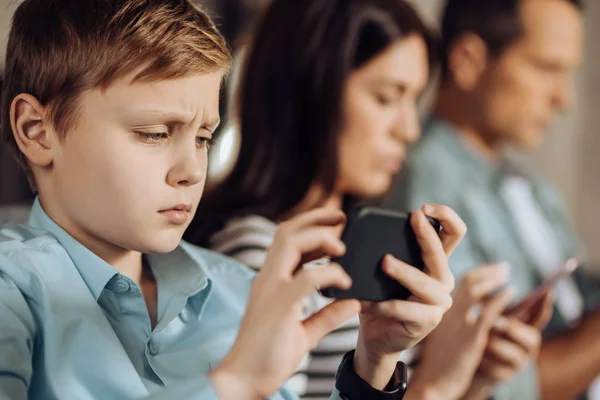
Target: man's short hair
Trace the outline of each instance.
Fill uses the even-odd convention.
[[[448,0],[443,14],[441,27],[442,41],[442,65],[444,77],[449,77],[449,55],[456,40],[462,35],[469,32],[477,35],[485,42],[492,57],[498,56],[509,45],[522,36],[523,30],[519,7],[522,0]],[[583,0],[565,0],[579,8],[583,8]]]
[[[11,132],[10,109],[13,100],[19,93],[27,93],[36,97],[42,105],[47,106],[51,120],[59,135],[63,136],[77,120],[77,98],[83,91],[98,88],[105,88],[115,81],[143,67],[133,81],[152,81],[227,70],[231,61],[230,51],[224,39],[206,13],[185,0],[26,0],[16,9],[8,40],[0,119],[0,144],[7,143],[16,153],[20,162],[30,173],[26,159],[19,150]]]

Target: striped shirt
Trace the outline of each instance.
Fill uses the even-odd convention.
[[[335,384],[335,374],[342,357],[347,352],[355,348],[358,336],[359,318],[355,316],[323,339],[302,362],[297,372],[288,383],[288,387],[296,392],[304,399],[329,399],[332,388]],[[267,250],[272,243],[277,227],[276,223],[261,216],[253,215],[234,218],[227,222],[222,230],[212,235],[209,240],[209,247],[213,250],[236,259],[254,269],[259,270],[264,263]],[[306,310],[307,316],[319,310],[331,302],[328,298],[316,294],[306,300]]]

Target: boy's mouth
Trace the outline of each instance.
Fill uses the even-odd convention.
[[[159,213],[167,218],[171,223],[178,224],[185,224],[190,217],[190,213],[192,209],[191,205],[180,204],[173,207],[159,211]]]

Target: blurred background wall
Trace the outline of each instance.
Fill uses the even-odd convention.
[[[577,108],[559,119],[549,135],[549,139],[543,149],[535,154],[518,154],[524,161],[541,171],[559,187],[563,195],[576,227],[589,251],[590,261],[600,270],[600,158],[597,154],[600,150],[600,135],[597,131],[600,121],[600,47],[593,42],[600,37],[600,26],[593,22],[600,20],[600,2],[596,0],[587,1],[585,13],[587,39],[585,61],[577,77]],[[262,7],[266,0],[198,0],[197,2],[205,7],[215,19],[216,23],[235,48],[245,40]],[[8,204],[28,200],[30,196],[25,179],[18,171],[11,157],[5,149],[0,149],[0,204]],[[3,69],[6,43],[11,16],[20,0],[0,0],[0,73]],[[412,0],[414,4],[428,23],[435,29],[444,0]]]

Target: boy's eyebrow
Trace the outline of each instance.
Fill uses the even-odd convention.
[[[220,117],[218,116],[214,117],[209,117],[203,125],[205,127],[212,132],[214,132],[220,124]]]
[[[175,110],[170,111],[149,109],[137,109],[134,113],[138,113],[144,117],[150,118],[153,120],[147,122],[157,122],[157,120],[161,122],[170,122],[187,123],[193,119],[195,115],[193,112],[187,112]],[[220,116],[210,116],[205,114],[204,117],[205,120],[202,125],[204,127],[211,130],[215,130],[220,124]]]
[[[170,111],[150,109],[135,109],[134,113],[140,116],[150,118],[154,120],[155,123],[157,119],[162,122],[185,122],[189,121],[194,118],[194,113],[174,110]]]

